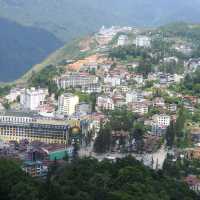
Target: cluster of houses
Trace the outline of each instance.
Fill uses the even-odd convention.
[[[74,140],[78,140],[81,144],[86,143],[87,135],[92,132],[92,137],[96,137],[100,129],[101,123],[108,120],[106,113],[113,110],[126,108],[129,111],[136,114],[144,123],[148,130],[147,134],[152,141],[157,138],[164,136],[171,122],[176,120],[178,107],[178,103],[168,101],[165,97],[154,92],[160,90],[170,98],[175,98],[179,99],[187,110],[194,112],[199,101],[198,97],[179,94],[169,90],[169,86],[180,83],[183,79],[185,74],[180,75],[176,74],[171,74],[157,71],[153,73],[149,73],[146,77],[142,74],[134,72],[133,69],[140,64],[136,61],[130,62],[125,64],[115,63],[104,54],[97,56],[96,54],[81,62],[73,61],[67,64],[69,67],[66,73],[56,77],[53,80],[61,92],[56,99],[55,94],[49,94],[48,88],[26,88],[20,87],[12,88],[9,93],[5,98],[12,108],[17,109],[21,114],[24,117],[25,113],[33,112],[37,114],[31,122],[28,118],[23,119],[26,121],[13,121],[13,119],[22,120],[13,114],[7,113],[7,111],[0,115],[0,129],[5,126],[9,128],[9,133],[0,131],[0,140],[6,140],[8,146],[8,139],[13,138],[19,141],[31,139],[26,145],[26,149],[21,155],[26,157],[23,168],[26,172],[34,176],[42,175],[46,170],[44,162],[51,161],[57,159],[62,159],[67,153],[71,155],[73,151],[72,145]],[[151,37],[142,33],[138,29],[129,27],[114,27],[108,28],[102,27],[100,31],[95,36],[101,50],[106,48],[109,43],[117,36],[117,42],[116,46],[121,46],[134,44],[138,47],[151,48]],[[187,72],[195,71],[200,65],[200,59],[191,59],[184,63]],[[200,143],[200,131],[195,128],[196,132],[192,132],[192,138],[194,142]],[[166,57],[160,62],[169,63],[177,63],[179,58],[173,57]],[[70,143],[66,142],[70,133],[67,129],[75,127],[75,132],[74,137]],[[85,101],[80,97],[83,95],[87,96],[90,100],[91,94],[95,94],[96,102]],[[48,135],[49,141],[37,134],[37,128],[43,127],[44,135]],[[23,127],[23,131],[31,127],[30,135],[20,135],[19,127]],[[189,53],[189,47],[176,46],[177,50]],[[14,144],[10,145],[8,149],[5,145],[0,152],[9,154],[8,150]],[[76,132],[79,127],[85,139],[79,138]],[[133,33],[137,36],[130,40],[127,33]],[[194,149],[190,156],[200,156]],[[73,125],[67,123],[72,120],[74,121]],[[55,135],[50,135],[51,131],[55,131]],[[60,131],[59,139],[55,136]],[[153,85],[146,87],[150,81]],[[185,181],[189,182],[193,180],[189,178]],[[10,126],[16,123],[16,127]],[[67,136],[63,138],[63,132]],[[35,133],[38,137],[33,137]],[[56,141],[60,145],[55,145]]]
[[[152,89],[160,89],[165,92],[171,97],[176,97],[182,100],[185,108],[192,112],[195,110],[195,106],[198,102],[198,98],[191,96],[184,96],[181,94],[175,94],[168,90],[169,85],[180,83],[185,75],[171,74],[157,71],[153,73],[149,73],[145,78],[142,74],[136,73],[132,70],[140,64],[136,61],[125,64],[113,63],[104,53],[98,53],[85,59],[81,62],[73,60],[69,63],[66,63],[69,67],[66,73],[53,79],[59,89],[65,92],[59,96],[56,101],[54,94],[50,96],[46,88],[12,88],[9,94],[5,97],[9,103],[13,103],[18,104],[18,109],[28,111],[33,111],[37,112],[41,115],[47,117],[73,118],[74,117],[82,119],[89,115],[92,116],[96,112],[101,114],[105,111],[126,107],[130,111],[144,118],[145,124],[150,125],[152,134],[161,136],[160,135],[164,134],[166,129],[169,125],[171,120],[175,120],[174,116],[178,108],[176,103],[167,103],[163,97],[156,97]],[[94,35],[95,39],[98,43],[98,47],[102,48],[106,47],[114,38],[118,38],[114,46],[124,46],[132,43],[138,47],[151,48],[152,43],[152,39],[150,35],[139,29],[131,27],[120,27],[114,26],[107,29],[103,26],[98,33]],[[88,95],[96,93],[96,100],[95,111],[88,102],[83,102],[77,92]],[[190,71],[195,71],[200,64],[199,59],[191,59],[184,63],[186,69]],[[166,57],[160,62],[167,63],[176,63],[180,60],[174,56]],[[189,44],[184,48],[184,44],[178,44],[174,47],[179,51],[189,49]],[[153,84],[151,89],[144,89],[147,82],[152,82]],[[151,114],[152,109],[160,111],[157,113]],[[130,38],[128,34],[132,34],[135,36]]]

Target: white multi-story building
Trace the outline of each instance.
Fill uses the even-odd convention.
[[[121,80],[120,76],[108,76],[104,78],[104,83],[109,84],[113,87],[119,86],[121,84]]]
[[[168,127],[170,125],[171,117],[168,115],[163,114],[161,115],[155,115],[153,116],[153,120],[155,124],[161,127]]]
[[[102,91],[102,89],[101,84],[94,84],[90,85],[87,86],[83,87],[82,88],[82,92],[85,93],[91,94],[92,93],[101,93]]]
[[[39,116],[34,113],[21,113],[17,111],[12,111],[8,112],[4,111],[1,111],[0,114],[0,123],[3,123],[18,124],[31,123],[36,121],[36,117],[37,117]]]
[[[148,103],[144,101],[145,102],[134,102],[129,104],[129,107],[132,112],[137,113],[141,115],[147,114],[148,112],[148,107],[149,107]]]
[[[82,102],[83,103],[78,104],[76,107],[76,113],[80,113],[87,114],[92,112],[92,106],[90,104]]]
[[[90,75],[86,73],[70,73],[66,75],[65,75],[62,77],[55,80],[59,88],[63,88],[64,89],[68,87],[74,87],[72,88],[80,87],[84,87],[95,84],[95,86],[98,82],[98,77],[93,75]]]
[[[128,44],[128,36],[124,35],[120,35],[118,39],[117,45],[119,46],[123,46]]]
[[[114,103],[112,99],[112,98],[104,96],[101,96],[97,98],[97,107],[104,110],[114,110]]]
[[[18,96],[20,96],[25,90],[26,89],[14,88],[10,90],[10,92],[5,98],[10,102],[16,101]]]
[[[143,97],[142,92],[136,91],[130,91],[132,92],[128,92],[126,95],[126,103],[138,102],[139,101],[143,99]]]
[[[137,38],[136,36],[135,45],[138,47],[143,47],[147,48],[151,46],[151,39],[149,37],[145,36],[138,36]]]
[[[63,114],[70,115],[74,114],[76,110],[76,107],[79,103],[79,97],[70,93],[66,93],[64,94],[60,96],[59,95],[58,102],[58,109],[59,113]]]
[[[24,109],[33,110],[37,110],[37,109],[45,99],[48,94],[48,89],[40,89],[42,88],[38,89],[32,88],[31,89],[27,89],[23,92],[21,93],[20,98],[20,103],[22,108]]]

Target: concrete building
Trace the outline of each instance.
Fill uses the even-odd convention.
[[[99,109],[106,110],[114,110],[114,103],[112,99],[112,98],[104,96],[101,96],[97,98],[97,106]]]
[[[156,136],[160,136],[158,137],[165,135],[166,133],[167,127],[163,126],[159,126],[158,124],[154,123],[152,124],[151,125],[151,134]]]
[[[87,73],[70,73],[66,75],[65,75],[62,77],[55,80],[59,88],[61,88],[65,89],[70,87],[74,88],[90,86],[94,84],[95,86],[98,82],[98,77],[94,75],[91,75]]]
[[[48,167],[44,165],[43,164],[41,161],[26,161],[25,163],[24,161],[22,168],[25,173],[33,177],[44,177],[46,176],[48,171]]]
[[[22,140],[27,140],[30,142],[36,141],[43,142],[49,144],[68,144],[69,139],[68,136],[69,124],[67,121],[63,120],[59,120],[47,118],[42,117],[36,113],[30,112],[26,113],[28,112],[8,111],[10,112],[0,112],[0,140],[7,142],[12,141],[16,141],[18,142]]]
[[[76,113],[82,113],[87,114],[92,112],[92,106],[90,104],[83,102],[79,104],[76,106]]]
[[[154,121],[156,125],[163,127],[168,127],[170,125],[171,117],[168,115],[163,114],[161,115],[154,115],[153,117],[153,121]]]
[[[137,36],[135,41],[135,45],[138,47],[143,47],[147,48],[151,46],[151,39],[149,37],[145,36]]]
[[[33,110],[37,110],[38,106],[43,102],[48,94],[48,89],[40,89],[30,88],[32,89],[27,89],[23,92],[21,93],[20,98],[20,103],[22,108],[24,109]]]
[[[76,106],[78,105],[79,101],[79,97],[70,93],[66,93],[64,94],[60,96],[59,95],[58,102],[58,109],[59,113],[69,115],[69,116],[75,113]]]
[[[25,90],[26,89],[14,88],[12,89],[11,89],[9,94],[5,97],[8,101],[8,102],[12,102],[17,100],[18,96],[20,96]]]
[[[91,84],[93,85],[83,86],[81,90],[82,90],[83,93],[89,93],[87,94],[96,93],[101,93],[102,91],[102,89],[101,84]]]
[[[124,35],[120,35],[118,39],[117,45],[119,46],[123,46],[128,44],[128,36]]]
[[[132,92],[128,92],[126,95],[126,103],[129,103],[141,101],[143,98],[142,92],[138,91],[130,91]]]
[[[104,83],[109,84],[111,85],[109,86],[115,87],[120,85],[121,84],[121,80],[120,76],[108,76],[104,78]]]
[[[168,110],[171,112],[176,112],[177,110],[177,104],[173,103],[168,105]]]
[[[131,111],[135,113],[138,113],[139,115],[143,115],[148,113],[149,107],[148,103],[144,101],[145,102],[135,102],[128,105],[130,106],[128,106]]]

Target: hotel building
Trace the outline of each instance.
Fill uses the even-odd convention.
[[[76,107],[79,103],[79,97],[70,93],[66,93],[64,94],[60,96],[59,95],[58,102],[58,109],[59,113],[68,115],[69,116],[75,113]]]
[[[73,88],[82,87],[80,88],[85,87],[91,85],[96,85],[98,82],[98,77],[96,76],[85,73],[70,73],[66,75],[65,75],[62,77],[55,80],[59,88],[61,88],[65,89],[71,87]]]
[[[68,137],[68,133],[69,127],[68,122],[64,120],[60,120],[43,118],[40,116],[34,113],[8,112],[0,112],[0,140],[7,141],[18,141],[26,139],[30,142],[34,141],[38,141],[43,142],[49,144],[57,143],[60,144],[67,144],[69,139]]]

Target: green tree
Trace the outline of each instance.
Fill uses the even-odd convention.
[[[118,131],[122,131],[120,130],[127,131],[131,131],[133,127],[134,122],[136,118],[136,116],[131,112],[130,112],[126,109],[117,109],[115,110],[110,113],[109,112],[110,126],[111,126],[113,130]]]
[[[37,200],[41,199],[39,197],[39,192],[38,188],[37,188],[33,185],[29,184],[31,183],[28,184],[22,181],[20,181],[20,182],[13,186],[11,192],[10,190],[10,195],[9,195],[11,199],[20,200]]]
[[[135,139],[136,145],[136,149],[138,152],[142,152],[143,150],[144,141],[143,140],[145,132],[144,125],[145,124],[140,123],[136,123],[133,128],[132,137],[133,138]]]
[[[105,124],[107,125],[101,125],[101,127],[97,137],[94,144],[94,151],[97,153],[105,153],[109,151],[111,146],[111,136],[112,138],[111,133],[111,128],[109,124]]]
[[[176,134],[174,122],[171,122],[170,126],[167,128],[166,134],[166,138],[167,146],[172,147],[173,147],[175,140],[175,132]]]

